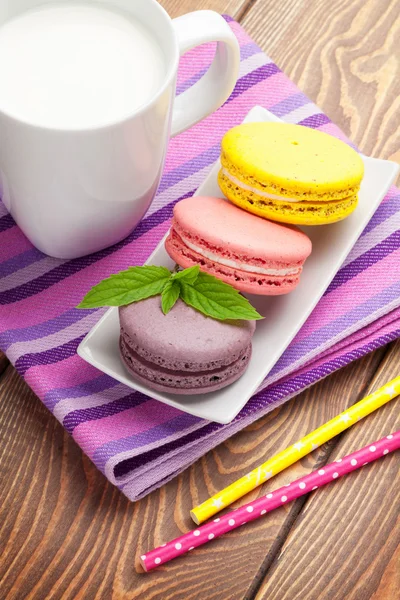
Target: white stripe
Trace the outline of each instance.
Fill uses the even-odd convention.
[[[99,320],[103,311],[97,311],[94,313],[86,316],[76,323],[69,326],[62,330],[41,338],[20,342],[16,342],[9,347],[7,353],[9,358],[12,362],[16,362],[19,358],[25,354],[37,353],[49,350],[62,345],[88,332]]]
[[[251,72],[258,68],[267,64],[271,64],[273,61],[262,52],[260,52],[251,56],[240,63],[239,75],[239,79],[247,75]]]
[[[305,119],[312,116],[319,114],[323,114],[321,110],[313,103],[310,103],[303,106],[297,108],[291,112],[281,118],[288,123],[296,124]]]
[[[135,497],[143,493],[145,489],[150,491],[159,481],[172,476],[183,470],[193,462],[192,458],[198,447],[202,448],[205,442],[210,439],[209,435],[198,438],[197,440],[175,450],[166,453],[151,462],[145,462],[129,473],[123,478],[118,478],[118,484],[123,486],[122,492],[129,497]],[[200,457],[208,452],[207,451],[200,453]],[[193,431],[199,431],[198,427]],[[201,429],[199,435],[202,436]],[[212,446],[215,446],[215,442]]]
[[[62,423],[65,417],[70,413],[76,410],[81,410],[94,407],[99,407],[124,397],[135,391],[123,384],[119,384],[114,387],[87,396],[72,398],[68,398],[61,401],[55,406],[53,413],[56,418]]]
[[[4,292],[29,282],[36,278],[41,276],[50,270],[64,263],[65,261],[58,260],[47,257],[43,259],[25,267],[11,274],[0,279],[0,292]]]
[[[363,254],[377,245],[394,232],[400,229],[400,211],[391,217],[378,225],[372,230],[360,238],[358,240],[356,244],[344,262],[343,267],[355,260]]]

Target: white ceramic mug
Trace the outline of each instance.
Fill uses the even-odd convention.
[[[118,123],[93,129],[65,130],[48,128],[21,121],[0,111],[0,180],[3,201],[19,226],[32,243],[44,253],[58,258],[71,259],[97,251],[120,241],[130,233],[146,213],[159,185],[169,138],[187,129],[220,107],[230,95],[237,80],[240,57],[238,42],[224,19],[213,11],[197,11],[172,20],[161,6],[154,0],[90,0],[93,4],[130,13],[150,29],[161,47],[167,65],[164,80],[156,94],[146,105]],[[219,41],[213,64],[201,80],[176,98],[176,81],[180,55],[200,44]],[[43,0],[0,0],[0,25],[26,11],[44,4]],[[54,1],[47,0],[46,6]]]

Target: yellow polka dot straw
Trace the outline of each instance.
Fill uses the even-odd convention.
[[[286,449],[274,456],[263,464],[198,506],[191,510],[190,514],[195,523],[199,525],[235,501],[244,496],[312,451],[376,410],[400,394],[400,377],[397,377],[376,391],[337,416]]]

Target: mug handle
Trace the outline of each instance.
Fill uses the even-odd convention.
[[[175,136],[194,125],[216,110],[227,100],[234,88],[238,79],[240,60],[240,48],[236,37],[227,23],[222,16],[212,10],[202,10],[186,14],[172,21],[177,37],[181,57],[188,50],[205,43],[217,42],[217,48],[213,62],[205,75],[186,91],[176,97],[174,105],[171,136]]]

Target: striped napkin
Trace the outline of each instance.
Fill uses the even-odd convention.
[[[173,207],[178,200],[190,196],[203,181],[218,156],[222,136],[231,127],[240,123],[255,104],[262,105],[286,121],[313,127],[345,139],[343,135],[315,105],[309,101],[263,52],[254,44],[237,23],[227,18],[241,45],[241,76],[231,97],[217,113],[171,141],[164,176],[158,194],[147,215],[130,237],[112,248],[81,259],[66,261],[49,258],[34,248],[17,227],[0,201],[0,347],[34,391],[100,470],[132,500],[138,499],[169,480],[210,449],[326,375],[386,343],[400,336],[400,193],[395,188],[391,189],[318,306],[268,377],[261,390],[247,405],[233,423],[223,426],[196,418],[133,391],[87,364],[76,355],[77,346],[105,310],[79,311],[75,307],[90,287],[109,274],[144,262],[168,229]],[[212,58],[213,47],[205,46],[188,53],[182,60],[178,85],[178,94],[189,87],[204,73]]]

